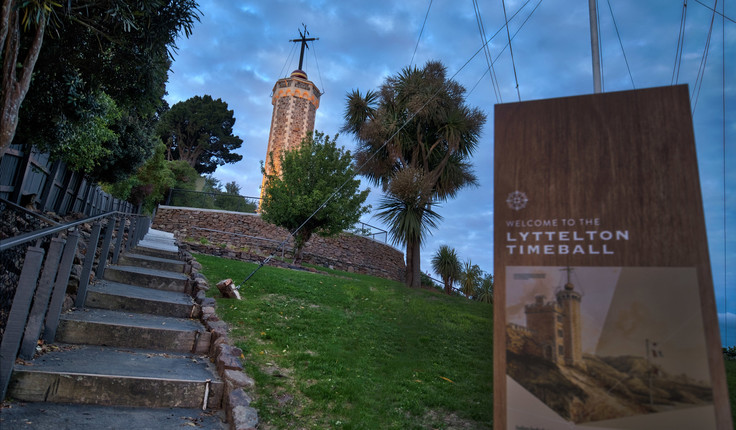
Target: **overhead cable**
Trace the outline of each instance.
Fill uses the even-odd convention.
[[[542,0],[539,0],[535,7],[532,10],[526,17],[519,27],[514,33],[511,37],[512,42],[516,36],[524,26],[529,20],[534,13],[541,4]],[[495,64],[499,59],[502,54],[509,45],[507,44],[502,47],[499,53],[496,57],[491,60],[491,65],[495,65]],[[487,69],[468,93],[469,94],[473,92],[473,91],[489,71]],[[528,5],[531,0],[528,0],[512,15],[511,20],[523,9]],[[503,26],[498,30],[497,30],[491,38],[487,40],[485,44],[489,43],[503,30]]]
[[[511,43],[511,39],[510,32],[508,24],[509,20],[508,21],[505,5],[505,0],[502,0],[502,5],[504,14],[504,18],[507,35],[508,40],[508,44],[513,68],[516,87],[517,92],[518,100],[521,101],[518,79],[515,64],[512,46]]]
[[[727,253],[728,249],[727,242],[727,212],[726,207],[727,203],[726,194],[726,154],[726,101],[725,90],[726,86],[725,79],[726,81],[725,34],[725,0],[722,4],[722,62],[722,137],[723,177],[723,256],[724,260],[723,264],[724,300],[724,320],[726,345],[728,346],[728,306],[727,269]]]
[[[691,94],[692,114],[694,115],[699,97],[700,91],[701,90],[705,72],[710,45],[713,27],[716,14],[715,10],[717,6],[718,0],[716,0],[712,11],[713,11],[704,49],[694,86],[692,96]]]
[[[325,91],[324,88],[324,84],[322,79],[321,72],[318,61],[316,53],[316,43],[312,44],[313,49],[312,50],[316,65],[321,86],[322,86],[321,94],[319,95],[324,95]]]
[[[607,0],[608,5],[611,15],[616,33],[621,49],[624,59],[629,76],[631,80],[632,86],[635,90],[636,88],[626,55],[619,31],[615,18],[612,8],[610,0]]]
[[[532,11],[530,13],[511,37],[512,41],[531,17],[533,14],[541,4],[542,0],[539,1]],[[509,46],[510,46],[508,42],[501,50],[498,55],[494,58],[493,63],[497,62],[501,55]],[[496,33],[492,38],[496,36],[502,29],[499,29]],[[522,8],[527,4],[531,0],[528,0]],[[516,14],[510,18],[513,19]],[[521,10],[520,9],[517,13]]]
[[[425,16],[424,21],[421,28],[415,48],[410,61],[409,66],[411,67],[412,64],[420,42],[428,17],[433,1],[434,0],[430,0]]]
[[[725,14],[725,10],[722,5],[722,10],[724,10],[724,12],[717,12],[714,8],[710,8],[712,7],[706,5],[699,0],[695,0],[696,2],[710,10],[722,17],[722,18],[734,23],[736,23],[736,21],[726,15]]]
[[[671,81],[671,85],[676,85],[679,81],[679,75],[681,64],[683,52],[685,37],[685,28],[687,12],[687,0],[683,0],[683,5],[680,23],[680,27],[679,31],[677,44],[675,56],[675,61],[673,69],[673,73]]]
[[[292,48],[288,56],[287,57],[285,62],[278,76],[281,77],[285,77],[284,72],[290,63],[295,54],[296,50],[296,44],[292,44]]]
[[[489,46],[484,43],[484,52],[488,69],[488,73],[490,73],[491,83],[493,88],[497,103],[502,102],[502,96],[498,85],[497,78],[492,62]],[[473,5],[480,36],[482,44],[486,39],[485,31],[477,0],[473,0]]]

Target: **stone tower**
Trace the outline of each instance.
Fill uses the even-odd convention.
[[[544,295],[537,295],[534,302],[525,306],[527,327],[533,334],[533,338],[540,349],[541,356],[547,360],[560,365],[565,364],[564,315],[558,302],[546,302]]]
[[[283,152],[299,147],[302,140],[308,133],[314,130],[315,117],[319,104],[321,94],[316,85],[307,78],[307,74],[302,69],[304,51],[307,47],[307,42],[317,40],[316,38],[307,38],[308,33],[305,26],[304,33],[299,31],[301,38],[289,41],[301,43],[301,52],[298,69],[291,73],[290,77],[279,79],[274,86],[272,93],[272,102],[273,108],[272,119],[265,161],[266,174],[281,174],[280,156]],[[263,195],[263,188],[267,176],[263,176],[261,195]],[[274,165],[274,170],[271,169],[271,157],[273,157]]]
[[[319,107],[320,93],[316,85],[307,79],[306,73],[300,70],[295,70],[290,77],[278,80],[274,86],[272,98],[273,112],[265,163],[267,174],[271,174],[270,165],[270,158],[273,153],[275,173],[280,173],[281,167],[279,161],[280,155],[284,152],[298,147],[307,133],[314,130],[316,111]]]
[[[572,283],[568,280],[563,289],[556,293],[556,298],[563,314],[562,325],[564,344],[564,361],[567,366],[583,366],[583,361],[581,335],[581,316],[580,312],[581,294],[575,291]]]

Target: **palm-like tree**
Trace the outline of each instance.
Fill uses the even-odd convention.
[[[442,277],[446,294],[451,294],[452,284],[460,277],[461,271],[461,266],[455,250],[447,245],[442,245],[437,251],[431,261],[434,271]]]
[[[475,299],[482,302],[487,303],[493,303],[494,278],[492,274],[485,274],[475,294]]]
[[[482,272],[478,265],[474,265],[468,258],[463,265],[460,280],[460,291],[468,298],[474,297],[477,289],[481,282],[482,278]]]
[[[465,186],[478,184],[469,160],[476,147],[486,117],[479,109],[466,107],[464,100],[465,89],[456,82],[446,77],[446,70],[440,62],[429,62],[421,69],[408,67],[398,74],[388,78],[378,91],[368,91],[363,95],[358,89],[349,94],[344,116],[345,124],[341,130],[355,135],[358,144],[355,159],[361,173],[374,183],[381,186],[388,195],[382,216],[389,222],[395,243],[406,244],[406,285],[418,287],[420,282],[420,252],[422,240],[429,228],[435,226],[439,216],[431,210],[433,205],[453,197]],[[398,192],[391,186],[395,182],[401,182]],[[406,212],[394,216],[387,211]],[[410,217],[414,223],[406,222]]]

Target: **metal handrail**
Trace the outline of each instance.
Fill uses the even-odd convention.
[[[12,207],[16,210],[18,210],[24,213],[32,216],[52,225],[58,225],[59,223],[33,211],[26,208],[8,200],[0,197],[0,203],[8,205]]]
[[[376,240],[376,236],[379,235],[383,234],[384,235],[384,239],[383,243],[387,243],[387,231],[376,226],[366,223],[362,221],[357,221],[362,225],[360,226],[365,226],[369,227],[370,232],[369,234],[365,234],[359,233],[360,236],[368,238],[370,236],[371,239],[375,241]],[[373,233],[372,231],[373,229],[378,230],[378,233]],[[363,229],[364,227],[360,228]]]
[[[91,222],[114,215],[119,214],[130,216],[144,216],[146,215],[117,211],[111,211],[106,213],[86,218],[69,223],[45,228],[40,230],[22,234],[8,239],[0,240],[0,252],[44,237],[49,235],[67,230],[81,224]]]

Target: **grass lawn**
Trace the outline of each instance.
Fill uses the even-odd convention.
[[[726,360],[725,365],[727,381],[732,417],[732,421],[734,424],[734,428],[736,428],[736,361],[730,360]]]
[[[428,428],[487,429],[492,427],[492,306],[432,291],[408,289],[400,283],[367,276],[332,271],[322,274],[263,267],[240,290],[242,301],[218,299],[218,315],[231,326],[230,337],[245,353],[246,372],[256,380],[256,398],[252,405],[259,411],[261,429],[315,429],[334,428],[357,429],[424,429]],[[213,284],[230,277],[238,284],[255,269],[257,265],[203,255],[195,255],[211,285],[210,296],[220,297]]]

